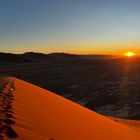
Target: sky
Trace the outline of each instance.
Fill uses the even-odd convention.
[[[0,52],[4,52],[21,53],[29,51],[48,53],[55,52],[63,52],[81,54],[121,54],[127,51],[133,51],[140,54],[140,7],[140,0],[0,0]]]

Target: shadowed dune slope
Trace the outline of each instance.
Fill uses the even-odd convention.
[[[13,95],[14,93],[13,107],[14,113],[15,111],[14,117],[15,125],[13,125],[13,129],[17,132],[19,136],[17,139],[24,140],[140,140],[140,134],[136,132],[132,129],[122,124],[113,121],[101,115],[87,109],[62,97],[43,89],[26,82],[19,80],[15,78],[10,78],[13,80],[14,90]]]

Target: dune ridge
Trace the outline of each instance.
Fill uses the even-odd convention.
[[[19,136],[14,139],[25,140],[32,140],[30,139],[39,140],[87,140],[91,139],[98,140],[140,140],[140,134],[136,131],[125,125],[115,122],[108,118],[92,111],[62,97],[51,92],[16,78],[8,78],[13,82],[9,85],[7,85],[7,88],[11,89],[10,85],[13,85],[14,87],[12,92],[13,96],[12,106],[14,114],[13,113],[15,123],[12,127],[17,134]]]

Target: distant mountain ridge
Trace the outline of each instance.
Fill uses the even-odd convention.
[[[31,52],[27,52],[23,54],[21,54],[22,57],[27,58],[33,61],[37,62],[41,62],[44,61],[42,62],[47,61],[55,61],[57,60],[53,57],[46,54],[40,53]]]
[[[43,60],[48,59],[46,60],[51,59],[56,60],[61,59],[65,59],[63,58],[68,59],[73,59],[74,57],[78,57],[78,55],[65,53],[51,53],[47,54],[41,53],[31,52],[27,52],[21,55],[23,56],[31,59],[38,60]]]
[[[17,62],[15,63],[22,62],[32,62],[30,59],[22,57],[22,56],[10,53],[6,53],[0,52],[0,62]]]
[[[6,53],[0,52],[0,62],[17,62],[15,63],[22,62],[49,62],[66,61],[82,60],[85,59],[83,60],[99,59],[103,59],[110,58],[113,56],[109,55],[79,55],[75,54],[61,53],[51,53],[47,54],[35,52],[27,52],[22,54],[18,54]]]
[[[108,55],[93,55],[95,54],[91,55],[80,55],[76,54],[62,53],[57,53],[59,52],[46,54],[42,53],[31,52],[27,52],[21,55],[24,56],[26,58],[36,61],[48,61],[46,60],[57,61],[59,60],[64,61],[79,60],[85,59],[83,60],[98,59],[102,59],[111,58],[114,56]]]

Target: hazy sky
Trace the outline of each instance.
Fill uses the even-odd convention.
[[[81,53],[98,53],[105,54],[109,53],[118,54],[127,51],[131,50],[140,53],[140,0],[0,0],[0,51],[21,53],[27,51],[37,51],[47,53],[60,51],[58,52]]]

